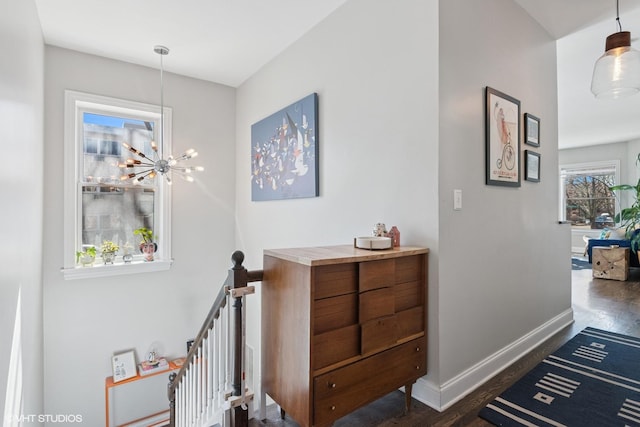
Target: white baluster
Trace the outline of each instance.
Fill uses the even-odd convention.
[[[224,314],[224,311],[222,311],[219,318],[215,325],[215,338],[216,358],[214,366],[214,379],[215,383],[214,394],[214,404],[216,409],[220,407],[221,404],[220,399],[220,391],[221,387],[220,374],[220,350],[222,347],[222,326]]]
[[[232,328],[233,324],[231,315],[233,310],[231,308],[231,304],[233,300],[228,294],[227,299],[227,307],[228,307],[226,319],[226,323],[225,334],[226,335],[225,346],[220,350],[224,354],[225,360],[225,364],[223,369],[225,376],[225,390],[232,390],[232,366],[231,349],[233,345],[232,338],[235,335],[232,335]]]
[[[207,405],[207,401],[206,397],[208,385],[207,376],[207,365],[209,356],[208,349],[208,345],[209,335],[208,330],[205,333],[205,337],[203,341],[202,350],[203,354],[202,367],[202,376],[201,399],[201,403],[202,407],[201,412],[201,416],[203,420],[206,419],[208,411]]]
[[[213,379],[213,365],[215,356],[214,349],[213,345],[215,341],[215,337],[214,333],[213,328],[209,329],[208,350],[209,356],[207,362],[207,378],[208,376],[207,398],[206,396],[208,410],[207,413],[207,417],[211,416],[215,409],[213,405],[213,392],[215,385]]]
[[[189,395],[187,404],[189,413],[188,421],[188,425],[191,426],[194,424],[194,409],[193,411],[194,403],[194,395],[195,391],[194,384],[194,367],[195,366],[191,365],[189,370],[188,381],[188,388],[187,388]]]

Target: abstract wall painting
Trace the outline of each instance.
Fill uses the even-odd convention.
[[[267,117],[251,126],[251,187],[252,201],[262,201],[317,197],[319,193],[318,172],[318,95],[313,93]]]

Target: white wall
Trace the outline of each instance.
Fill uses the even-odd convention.
[[[9,364],[16,313],[18,291],[22,291],[22,362],[24,414],[42,414],[43,399],[42,394],[42,283],[41,272],[43,208],[42,204],[43,188],[42,162],[43,158],[43,104],[44,48],[36,7],[33,0],[0,0],[0,65],[0,148],[5,160],[0,170],[0,197],[2,204],[0,211],[0,326],[0,420],[21,414],[5,413],[5,402]]]
[[[509,361],[572,319],[570,289],[569,226],[558,224],[557,102],[555,43],[545,31],[514,2],[501,0],[474,2],[463,0],[440,0],[440,86],[439,261],[439,329],[430,342],[437,342],[440,362],[440,404],[445,407]],[[523,150],[529,149],[541,154],[541,183],[534,183],[522,180],[520,188],[513,188],[485,185],[485,161],[484,90],[488,85],[521,101],[521,116],[528,111],[541,119],[540,148],[522,145],[520,168],[524,168]],[[463,189],[463,210],[453,211],[453,189]]]
[[[438,130],[437,1],[405,0],[393,2],[372,2],[365,0],[350,0],[238,88],[237,105],[236,181],[238,230],[237,247],[245,252],[247,267],[253,269],[262,267],[262,251],[267,248],[351,244],[353,237],[370,234],[374,223],[381,222],[399,227],[403,244],[430,246],[430,290],[437,289],[438,181]],[[250,185],[250,127],[254,123],[312,92],[318,92],[319,102],[320,198],[262,202],[251,202]],[[260,334],[259,294],[249,298],[248,339],[250,345],[259,348]],[[431,303],[430,325],[437,323],[437,312]]]
[[[46,46],[45,115],[45,197],[46,219],[43,268],[44,288],[45,411],[52,414],[81,414],[86,425],[96,426],[104,424],[104,379],[111,374],[110,357],[114,351],[135,348],[139,357],[144,356],[152,342],[160,342],[166,355],[172,357],[186,354],[185,342],[197,333],[231,266],[230,258],[234,245],[235,89],[229,87],[166,73],[164,83],[165,105],[173,108],[173,142],[174,154],[194,146],[200,153],[196,163],[205,167],[205,172],[197,176],[198,182],[191,184],[177,179],[172,188],[172,239],[174,262],[170,271],[114,277],[64,281],[60,269],[63,264],[63,158],[64,90],[68,89],[159,105],[160,94],[159,71],[148,68],[54,47]],[[149,45],[149,55],[156,55]]]
[[[182,353],[184,341],[196,332],[229,267],[230,247],[244,250],[248,269],[262,268],[262,249],[269,248],[351,243],[353,237],[368,234],[376,221],[399,226],[403,244],[430,246],[429,297],[429,375],[416,386],[420,398],[435,407],[446,406],[477,384],[481,376],[507,361],[494,356],[500,352],[514,357],[570,319],[569,228],[557,225],[557,121],[554,43],[516,4],[505,0],[488,0],[477,5],[463,0],[378,2],[350,0],[236,90],[169,74],[165,82],[165,103],[174,108],[174,145],[177,150],[197,145],[207,171],[200,185],[174,187],[173,234],[175,264],[169,272],[138,276],[64,282],[59,271],[62,261],[62,165],[63,93],[66,88],[157,104],[157,71],[57,48],[47,47],[45,174],[46,224],[44,235],[45,410],[49,413],[81,413],[89,425],[102,424],[104,376],[110,375],[109,356],[115,350],[134,347],[143,354],[152,340],[164,342],[168,353]],[[320,108],[320,197],[285,201],[250,202],[250,125],[311,92],[318,92]],[[522,111],[541,116],[542,183],[523,182],[519,189],[484,186],[484,88],[487,84],[522,100]],[[257,350],[253,360],[259,365],[259,288],[248,304],[248,341]],[[452,189],[463,189],[463,211],[452,212]],[[385,165],[383,173],[370,172],[372,165]]]
[[[572,319],[570,296],[569,227],[558,225],[556,66],[554,42],[523,10],[510,1],[489,1],[478,4],[461,1],[403,1],[399,4],[351,0],[239,88],[237,102],[237,175],[238,247],[247,253],[247,264],[260,268],[263,248],[350,243],[352,237],[368,233],[373,222],[381,221],[399,226],[404,242],[431,247],[429,281],[429,374],[414,387],[414,396],[437,408],[446,407]],[[320,198],[313,199],[255,203],[250,201],[250,125],[315,90],[320,96]],[[542,183],[523,182],[520,188],[489,187],[484,184],[484,88],[487,84],[522,100],[522,111],[541,116]],[[248,343],[259,346],[259,305],[253,304]],[[452,212],[452,189],[463,189],[463,211]],[[367,173],[370,164],[389,163],[386,174]],[[477,25],[481,22],[491,23],[491,27]]]

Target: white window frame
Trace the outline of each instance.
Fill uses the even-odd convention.
[[[81,194],[82,184],[80,180],[83,150],[83,112],[91,112],[102,114],[110,114],[156,122],[154,129],[158,129],[161,118],[160,106],[67,90],[65,94],[64,161],[64,265],[62,271],[65,279],[76,279],[94,277],[99,277],[168,270],[172,264],[171,247],[171,188],[161,177],[157,177],[158,185],[154,200],[154,235],[158,236],[158,249],[154,262],[135,261],[129,264],[118,262],[112,265],[101,265],[98,257],[93,267],[77,267],[75,254],[81,234],[82,202]],[[162,153],[171,153],[171,108],[164,106],[164,131]]]
[[[565,197],[564,178],[563,170],[567,169],[580,170],[588,170],[590,169],[595,171],[605,169],[612,167],[614,168],[614,173],[616,185],[620,182],[620,160],[605,160],[603,161],[597,161],[578,163],[559,165],[559,180],[560,190],[559,194],[560,198],[559,209],[559,217],[561,221],[566,221]]]

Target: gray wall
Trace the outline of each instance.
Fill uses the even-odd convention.
[[[471,2],[464,0],[440,0],[440,172],[439,176],[440,224],[439,331],[430,341],[437,341],[440,363],[440,382],[444,406],[496,369],[503,367],[509,360],[572,319],[570,288],[569,226],[558,224],[557,103],[555,43],[545,31],[514,2],[502,0]],[[524,168],[524,149],[541,153],[541,183],[523,181],[518,189],[485,185],[484,86],[490,86],[521,101],[521,116],[528,111],[541,119],[541,146],[536,148],[522,144],[520,168]],[[463,189],[463,210],[453,211],[453,189]]]
[[[571,320],[569,245],[569,227],[558,225],[556,76],[555,43],[525,12],[511,1],[495,0],[482,2],[402,0],[398,3],[351,0],[239,87],[237,102],[237,245],[247,253],[247,263],[260,268],[264,248],[349,244],[354,236],[366,235],[377,220],[400,227],[403,243],[430,246],[429,297],[429,374],[416,385],[413,395],[437,408],[445,408],[496,371]],[[250,125],[315,90],[320,96],[320,198],[270,202],[250,202]],[[483,89],[487,84],[522,100],[522,113],[530,112],[542,118],[542,183],[523,182],[520,189],[489,187],[484,184],[484,116]],[[249,344],[259,348],[259,298],[255,298],[250,311]],[[463,189],[463,211],[452,212],[452,189]],[[384,164],[384,173],[371,172],[372,166]]]
[[[0,0],[0,64],[0,146],[5,160],[0,170],[0,198],[3,202],[0,211],[0,326],[0,421],[17,415],[4,410],[14,327],[16,320],[18,292],[21,292],[22,362],[24,414],[38,414],[42,412],[43,399],[42,394],[43,353],[42,348],[42,283],[41,272],[43,212],[42,200],[43,194],[43,104],[44,48],[37,11],[33,0]]]
[[[369,235],[376,221],[398,226],[403,244],[430,246],[430,289],[437,290],[438,180],[438,131],[437,2],[420,0],[384,1],[350,0],[237,89],[237,162],[236,167],[238,232],[236,240],[238,248],[246,252],[246,264],[261,269],[263,248],[350,244],[356,236]],[[252,124],[312,92],[319,93],[320,198],[265,202],[251,202],[250,185],[250,128]],[[259,295],[250,298],[248,342],[257,349],[260,344]],[[436,324],[438,316],[435,298],[430,303],[430,329]],[[434,362],[438,344],[434,341],[430,353],[430,369],[438,370]]]
[[[110,356],[115,351],[133,348],[143,358],[153,342],[160,343],[164,355],[174,357],[186,354],[185,342],[197,333],[231,266],[230,258],[234,245],[234,193],[235,89],[165,72],[164,89],[165,105],[173,108],[173,149],[176,154],[194,146],[201,153],[194,163],[206,167],[193,184],[177,179],[172,187],[172,239],[174,263],[169,271],[79,280],[64,280],[60,268],[63,264],[62,243],[65,237],[63,233],[63,123],[64,90],[68,89],[159,105],[160,89],[158,70],[48,46],[46,51],[45,112],[45,205],[47,214],[44,241],[43,277],[44,285],[45,411],[51,414],[82,414],[85,425],[97,426],[104,423],[104,379],[111,374]],[[154,55],[153,46],[149,46],[149,56]]]
[[[34,3],[9,0],[12,17],[1,16],[1,27],[11,42],[1,45],[3,56],[0,93],[8,106],[3,112],[3,122],[20,125],[20,133],[10,126],[0,126],[0,136],[8,155],[29,157],[31,168],[3,169],[14,192],[4,197],[27,209],[4,213],[3,224],[20,225],[3,231],[11,245],[2,274],[0,384],[4,384],[8,359],[5,343],[10,341],[18,286],[22,285],[24,314],[25,412],[80,413],[88,425],[100,425],[104,420],[103,379],[110,374],[109,355],[117,349],[134,348],[143,355],[152,341],[162,341],[169,356],[183,353],[184,341],[197,331],[226,273],[231,247],[246,251],[248,268],[261,268],[263,248],[350,243],[355,236],[368,234],[376,221],[399,226],[403,243],[430,246],[429,297],[429,374],[413,388],[416,396],[437,408],[445,407],[570,319],[569,230],[558,225],[556,84],[554,42],[517,6],[509,0],[487,0],[479,4],[462,0],[381,2],[349,1],[236,90],[166,73],[165,101],[174,111],[174,148],[198,147],[206,171],[197,185],[175,185],[173,199],[174,265],[170,271],[134,276],[66,281],[60,276],[64,193],[62,187],[63,93],[69,89],[157,104],[157,71],[53,47],[46,48],[45,165],[42,176],[42,45]],[[320,198],[250,203],[250,125],[313,91],[320,97]],[[531,112],[542,118],[542,182],[514,189],[484,186],[483,89],[487,84],[522,100],[522,112]],[[42,197],[46,211],[42,271],[44,290],[44,408],[39,390],[42,376],[40,250],[31,243],[41,239]],[[259,361],[259,285],[257,295],[249,298],[249,344],[255,348],[254,363]],[[463,211],[452,212],[452,189],[463,189]],[[383,164],[382,173],[371,170]]]

